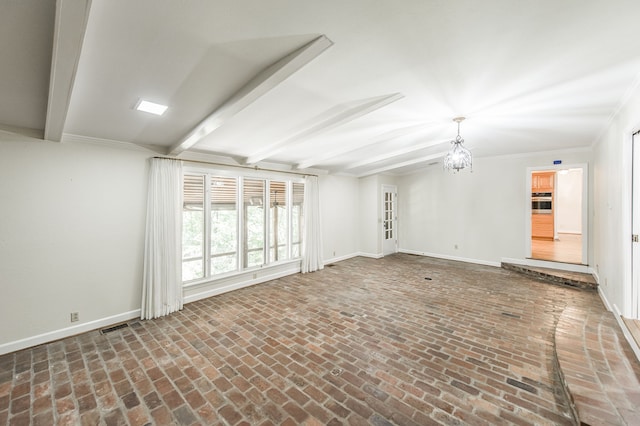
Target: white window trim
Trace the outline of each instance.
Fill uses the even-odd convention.
[[[236,254],[237,270],[215,275],[210,275],[210,242],[209,238],[210,232],[210,215],[203,214],[205,220],[204,229],[203,265],[204,277],[182,282],[184,288],[199,286],[203,284],[262,270],[266,270],[288,264],[298,263],[302,260],[301,251],[297,258],[292,258],[293,248],[292,216],[293,212],[293,183],[305,183],[304,177],[285,173],[220,166],[184,166],[183,174],[201,174],[208,176],[233,177],[237,179],[236,200],[238,212],[238,218],[236,222],[237,230],[237,250]],[[244,267],[244,235],[241,214],[244,208],[243,190],[245,178],[265,180],[265,206],[269,201],[270,194],[269,189],[270,181],[285,181],[287,186],[287,216],[288,220],[287,233],[287,253],[289,257],[285,260],[271,261],[269,248],[270,208],[265,208],[265,218],[263,254],[265,262],[264,264],[251,267]],[[204,213],[210,212],[210,179],[205,178]]]

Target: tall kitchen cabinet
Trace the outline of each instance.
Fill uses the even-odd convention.
[[[532,212],[531,219],[531,234],[532,238],[544,240],[553,240],[555,232],[554,225],[554,221],[555,197],[554,193],[555,171],[545,171],[543,172],[536,172],[532,173],[532,186],[531,190],[532,194],[537,193],[551,194],[552,204],[551,212],[543,213],[538,213]]]
[[[555,172],[548,172],[534,172],[532,175],[532,193],[539,193],[543,192],[546,193],[551,192],[552,194],[554,190]]]

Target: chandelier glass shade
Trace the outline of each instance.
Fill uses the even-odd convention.
[[[457,117],[452,120],[458,123],[458,133],[455,139],[451,141],[453,146],[446,156],[445,156],[443,165],[445,169],[450,170],[459,171],[467,167],[472,168],[472,154],[463,144],[464,140],[460,135],[460,122],[464,120],[464,117]]]

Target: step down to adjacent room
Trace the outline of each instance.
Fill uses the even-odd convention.
[[[592,274],[559,270],[555,269],[522,265],[507,263],[501,263],[502,268],[513,271],[535,278],[543,280],[550,283],[588,290],[597,290],[598,285]]]

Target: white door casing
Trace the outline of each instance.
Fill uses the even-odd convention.
[[[532,233],[531,224],[531,196],[532,173],[538,171],[557,170],[578,168],[582,169],[582,195],[581,199],[582,207],[582,258],[581,262],[584,266],[589,264],[588,251],[589,238],[588,229],[588,187],[588,164],[584,163],[578,164],[564,164],[543,166],[531,167],[527,167],[526,184],[526,192],[529,196],[526,199],[526,215],[525,238],[526,246],[525,248],[526,258],[531,259],[532,254],[531,243],[531,237]]]
[[[638,241],[640,233],[640,133],[636,132],[632,137],[632,200],[631,204],[632,230],[632,240],[631,244],[632,250],[632,283],[631,288],[632,316],[636,319],[640,319],[640,242]]]

